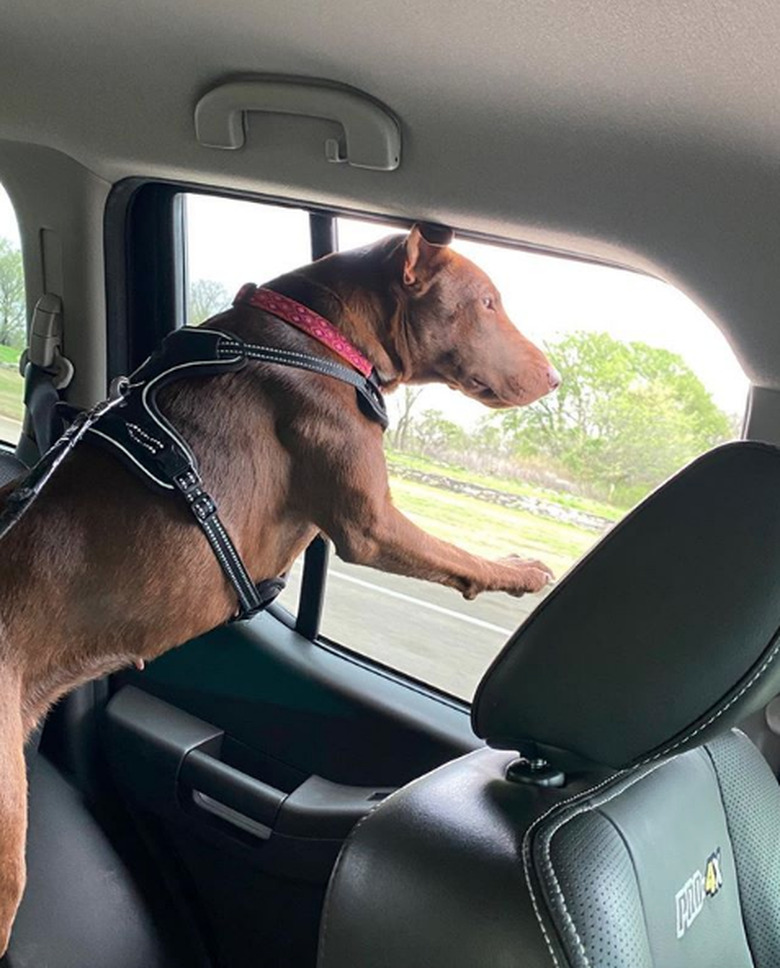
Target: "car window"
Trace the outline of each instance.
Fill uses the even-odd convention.
[[[19,232],[14,209],[6,192],[0,184],[0,441],[15,443],[20,436],[23,412],[23,381],[19,371],[19,359],[26,343],[26,311],[24,277]]]
[[[404,387],[387,397],[392,421],[384,441],[394,504],[432,535],[491,559],[515,553],[547,562],[559,578],[642,497],[691,459],[711,447],[738,436],[748,383],[720,331],[692,302],[669,285],[632,272],[481,243],[455,241],[455,248],[485,269],[497,285],[510,318],[545,351],[564,378],[559,390],[528,407],[494,412],[444,387]],[[333,560],[329,570],[321,634],[454,695],[469,699],[484,670],[508,637],[545,595],[516,598],[492,592],[467,602],[454,590]],[[393,229],[362,221],[339,219],[339,246],[344,249],[374,241]]]
[[[247,282],[262,283],[311,261],[311,246],[309,216],[305,210],[208,195],[190,194],[185,196],[186,217],[186,277],[187,281],[186,324],[196,325],[227,308],[242,285]],[[292,613],[296,613],[300,587],[301,563],[297,561],[289,577],[288,586],[277,601]]]
[[[515,554],[545,561],[559,578],[642,497],[691,459],[713,446],[738,436],[748,383],[719,329],[686,297],[665,283],[633,272],[507,247],[456,239],[453,246],[488,272],[500,292],[507,312],[523,333],[543,348],[564,379],[558,391],[525,408],[493,411],[443,386],[406,386],[387,396],[390,425],[384,439],[392,499],[403,513],[430,534],[489,559]],[[295,562],[280,603],[300,620],[299,595],[317,618],[303,630],[467,701],[492,658],[545,593],[517,598],[490,592],[468,602],[450,588],[345,563],[332,554],[324,583],[313,567],[304,586],[302,561]],[[196,324],[228,306],[243,282],[261,283],[312,260],[312,223],[306,210],[213,196],[187,195],[187,322]],[[367,220],[337,218],[330,242],[343,250],[363,245],[400,229]],[[318,606],[324,588],[322,616]]]

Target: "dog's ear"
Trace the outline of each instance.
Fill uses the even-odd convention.
[[[418,288],[425,285],[445,261],[444,251],[453,238],[452,230],[444,226],[427,223],[414,224],[405,241],[405,258],[403,274],[404,286]]]

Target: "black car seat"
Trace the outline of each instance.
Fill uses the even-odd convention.
[[[769,702],[780,690],[780,449],[747,441],[711,451],[661,488],[615,528],[564,578],[515,635],[484,676],[473,706],[474,729],[490,746],[451,762],[386,799],[355,829],[334,870],[321,925],[319,968],[714,968],[776,968],[780,963],[780,789],[769,766],[736,724]]]
[[[8,953],[0,962],[4,968],[172,968],[182,962],[175,960],[165,913],[153,907],[139,883],[85,803],[80,793],[38,750],[34,740],[27,747],[30,807],[27,853],[28,880],[23,900],[14,926]],[[0,452],[0,487],[26,473],[26,467],[9,453]]]

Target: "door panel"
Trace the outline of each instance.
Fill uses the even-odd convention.
[[[234,968],[264,965],[315,965],[319,917],[328,877],[343,840],[358,819],[394,789],[451,758],[477,747],[466,709],[351,656],[303,638],[271,614],[260,615],[250,624],[222,627],[160,658],[141,673],[134,671],[115,676],[101,731],[104,751],[117,790],[160,851],[167,852],[217,965]]]

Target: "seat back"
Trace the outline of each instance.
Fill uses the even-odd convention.
[[[612,531],[528,619],[495,662],[478,690],[472,715],[476,729],[492,746],[445,765],[387,799],[352,833],[334,870],[321,925],[319,968],[474,968],[478,966],[586,968],[773,968],[780,963],[780,787],[760,753],[735,725],[780,692],[780,577],[779,450],[746,443],[719,449],[685,469]]]
[[[742,733],[735,730],[699,748],[620,775],[566,803],[566,794],[505,779],[514,754],[482,750],[448,764],[389,798],[362,824],[344,850],[329,891],[320,934],[319,968],[479,968],[548,968],[552,965],[598,968],[767,968],[780,964],[780,788],[762,756]]]

